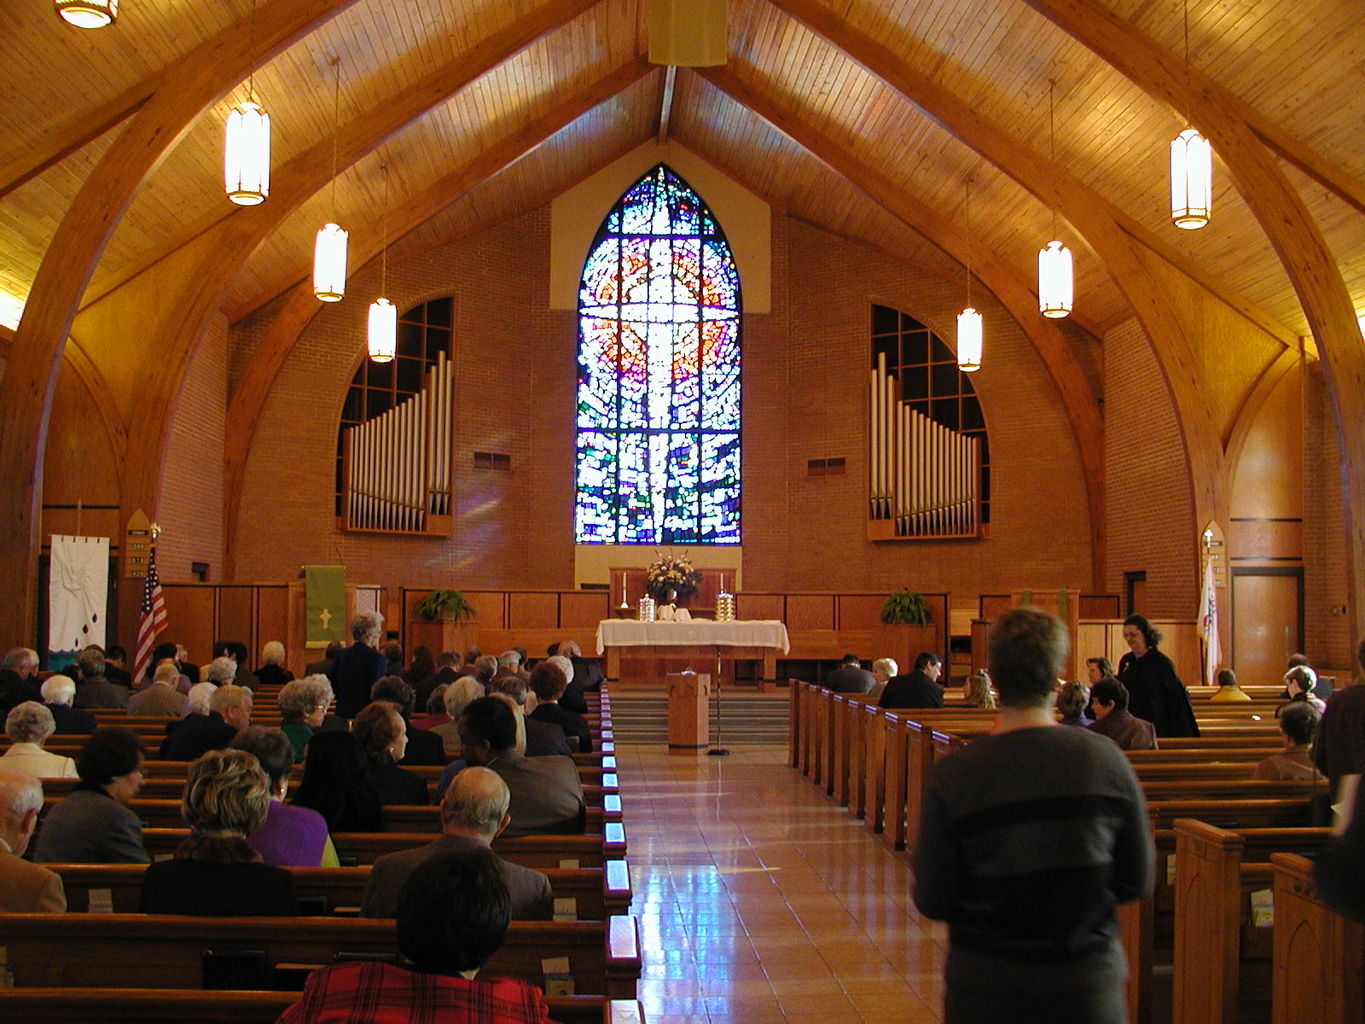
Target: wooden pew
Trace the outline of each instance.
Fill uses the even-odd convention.
[[[538,835],[512,838],[500,837],[493,842],[495,852],[513,862],[538,869],[557,867],[602,868],[608,860],[621,860],[627,855],[627,841],[624,826],[619,822],[605,822],[601,834],[571,835]],[[373,864],[374,860],[385,853],[420,847],[432,841],[432,833],[337,833],[331,838],[340,858],[354,860],[357,865]],[[172,855],[189,834],[188,828],[175,828],[147,828],[143,830],[143,844],[153,859]]]
[[[1312,862],[1296,854],[1272,853],[1275,923],[1272,957],[1272,1024],[1356,1024],[1365,1019],[1365,972],[1360,968],[1365,961],[1365,924],[1348,920],[1335,913],[1322,902],[1312,881]]]
[[[397,955],[395,924],[392,920],[336,917],[294,918],[231,917],[211,918],[165,915],[68,913],[64,915],[0,914],[0,935],[4,935],[11,969],[17,986],[89,988],[110,987],[203,988],[202,951],[264,950],[268,965],[321,965],[333,962],[339,953],[358,952]],[[637,920],[629,915],[591,922],[511,922],[505,943],[484,968],[489,975],[514,977],[539,986],[543,980],[543,959],[568,955],[576,992],[618,999],[633,999],[641,968]],[[301,975],[291,978],[301,988]]]
[[[105,988],[20,988],[0,990],[0,1020],[38,1024],[273,1024],[281,1013],[299,997],[297,992]],[[547,996],[551,1018],[558,1024],[644,1024],[643,1009],[637,1000],[609,1000],[595,996]]]
[[[625,860],[610,860],[601,868],[541,868],[549,879],[555,900],[573,900],[572,920],[602,920],[612,915],[628,913],[632,898],[628,868]],[[145,864],[46,864],[47,868],[62,876],[69,908],[74,912],[94,911],[90,904],[91,891],[106,890],[109,898],[108,910],[118,913],[137,913]],[[299,899],[309,900],[320,898],[325,901],[325,913],[355,916],[359,911],[371,868],[367,866],[348,868],[290,867]]]

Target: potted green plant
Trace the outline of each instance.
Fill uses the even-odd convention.
[[[929,624],[931,620],[929,610],[921,594],[906,587],[888,596],[882,607],[880,617],[882,623],[888,625],[912,625],[921,626]]]
[[[413,611],[416,616],[427,621],[466,624],[475,617],[475,610],[460,591],[453,589],[438,589],[427,595],[414,606]]]

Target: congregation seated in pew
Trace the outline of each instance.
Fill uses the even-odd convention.
[[[264,823],[271,798],[271,782],[254,755],[244,750],[209,751],[189,765],[181,811],[192,832],[171,859],[155,862],[145,871],[139,912],[207,916],[257,916],[294,915],[297,910],[292,876],[285,869],[265,863],[245,838]]]
[[[263,822],[247,833],[246,840],[265,862],[279,867],[298,866],[338,866],[339,862],[326,822],[318,812],[307,807],[285,804],[294,747],[283,731],[252,726],[241,731],[234,740],[233,747],[253,754],[269,779],[271,799]]]
[[[1305,701],[1287,704],[1278,716],[1279,730],[1284,739],[1284,749],[1258,764],[1252,778],[1264,780],[1287,779],[1318,780],[1325,778],[1312,763],[1310,747],[1321,717],[1317,707]]]
[[[55,730],[55,721],[51,711],[44,705],[35,701],[25,701],[12,708],[5,719],[5,731],[12,743],[0,758],[0,769],[19,772],[37,778],[77,778],[74,759],[45,751],[42,747]]]
[[[442,836],[425,846],[384,855],[376,860],[367,882],[362,908],[364,916],[395,917],[399,893],[405,881],[421,864],[446,854],[488,849],[496,837],[506,829],[511,820],[509,812],[510,793],[503,779],[488,768],[472,766],[458,772],[441,801]],[[512,918],[519,920],[547,920],[552,917],[554,906],[550,884],[544,874],[498,857],[497,863],[510,896]]]
[[[36,828],[43,801],[41,783],[30,775],[0,769],[0,913],[63,913],[67,905],[62,879],[51,871],[22,859]]]
[[[81,784],[45,815],[32,858],[37,862],[144,863],[150,860],[143,846],[140,820],[127,806],[142,786],[141,768],[143,755],[140,739],[126,728],[100,727],[85,744],[76,765]]]
[[[1123,750],[1158,749],[1158,743],[1155,730],[1152,723],[1133,715],[1129,710],[1129,694],[1125,685],[1113,678],[1099,681],[1091,690],[1091,705],[1095,720],[1088,728],[1110,738]]]
[[[370,778],[365,750],[353,733],[338,730],[318,732],[308,743],[303,768],[303,775],[293,801],[295,805],[312,809],[322,816],[332,834],[340,832],[381,832],[385,830],[382,796]]]

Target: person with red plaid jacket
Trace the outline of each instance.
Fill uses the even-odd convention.
[[[347,962],[319,969],[310,976],[300,1000],[285,1010],[276,1024],[552,1024],[540,989],[513,979],[476,979],[477,972],[505,940],[511,909],[510,897],[492,850],[477,850],[440,856],[424,862],[409,876],[399,895],[397,914],[397,944],[412,966],[402,967],[376,962]]]

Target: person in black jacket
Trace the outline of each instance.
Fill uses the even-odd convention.
[[[1158,737],[1198,737],[1199,730],[1186,688],[1178,678],[1173,664],[1166,655],[1157,649],[1162,634],[1143,616],[1134,614],[1125,619],[1122,636],[1131,649],[1119,662],[1118,679],[1129,691],[1129,710],[1134,716],[1152,723]]]
[[[887,683],[878,704],[881,709],[902,709],[942,707],[944,687],[938,683],[942,671],[940,658],[932,652],[922,652],[917,656],[912,674],[894,676]]]
[[[560,657],[548,659],[536,666],[531,675],[531,688],[535,692],[538,703],[530,717],[533,721],[552,723],[562,729],[566,737],[576,738],[578,752],[591,752],[593,748],[591,733],[586,718],[561,706],[559,699],[564,692],[567,682],[559,663]]]
[[[407,740],[406,754],[399,761],[402,765],[445,765],[449,760],[445,753],[444,742],[441,736],[427,730],[413,727],[410,720],[415,706],[415,689],[400,677],[391,675],[378,680],[371,689],[371,701],[386,701],[395,705],[403,719]]]
[[[397,766],[406,752],[407,738],[406,726],[396,706],[386,701],[375,701],[363,708],[354,719],[352,733],[364,749],[368,759],[367,774],[380,794],[385,805],[424,805],[430,803],[426,780],[410,771]]]

